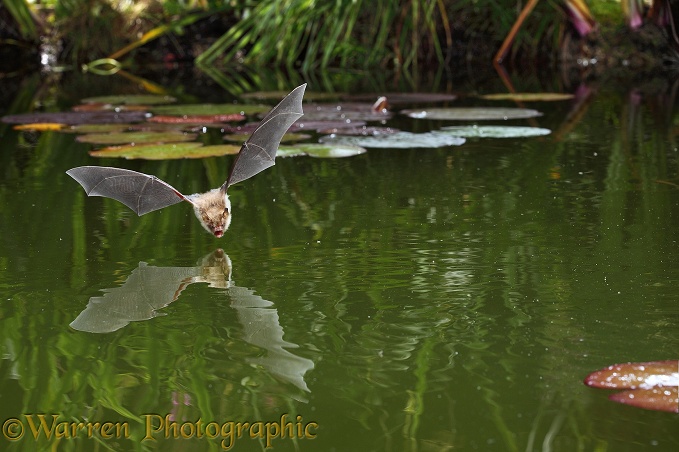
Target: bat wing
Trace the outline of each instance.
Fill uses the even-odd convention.
[[[141,261],[138,266],[120,287],[104,289],[104,295],[100,297],[91,297],[87,306],[70,325],[73,329],[95,333],[106,333],[115,331],[134,321],[148,320],[163,314],[157,311],[176,300],[184,289],[191,283],[193,278],[201,275],[203,267],[162,267],[150,266]]]
[[[116,199],[130,208],[139,216],[177,203],[186,199],[181,193],[168,184],[154,176],[130,170],[110,167],[88,166],[83,166],[70,169],[66,173],[82,185],[88,196],[102,196]]]
[[[242,146],[226,183],[221,187],[224,192],[229,186],[249,178],[269,167],[273,166],[277,150],[283,136],[292,124],[303,115],[302,100],[307,84],[303,84],[292,91],[276,106],[268,113],[246,142]]]

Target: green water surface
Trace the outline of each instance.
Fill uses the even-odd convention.
[[[618,362],[679,359],[679,163],[673,106],[658,107],[657,98],[633,99],[625,93],[601,89],[573,120],[574,102],[528,103],[546,116],[510,123],[551,128],[548,137],[516,139],[470,139],[460,147],[403,150],[373,149],[360,156],[334,160],[290,158],[230,190],[234,214],[232,226],[221,240],[204,233],[187,203],[138,217],[114,200],[88,197],[64,171],[78,165],[115,165],[156,175],[188,194],[222,184],[234,157],[156,162],[93,159],[71,134],[17,132],[2,123],[0,155],[0,419],[4,423],[1,450],[224,450],[263,450],[267,445],[265,434],[283,426],[285,435],[269,439],[274,450],[383,451],[679,450],[679,420],[675,414],[643,410],[609,402],[607,391],[588,388],[581,382],[588,373]],[[396,118],[401,129],[423,131],[455,123]],[[51,437],[31,430],[40,426],[40,413],[45,424],[61,423]],[[92,436],[77,423],[111,424]],[[83,329],[110,331],[93,334],[70,326],[78,318]],[[484,101],[466,100],[466,105],[485,105]]]

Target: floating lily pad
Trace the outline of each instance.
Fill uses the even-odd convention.
[[[399,132],[391,134],[386,134],[370,136],[353,136],[329,135],[321,137],[320,142],[328,144],[345,144],[356,145],[369,148],[390,148],[394,149],[419,148],[436,148],[448,146],[457,146],[465,143],[465,138],[458,137],[451,134],[436,132],[419,133],[403,132]]]
[[[350,127],[337,127],[318,130],[319,133],[326,134],[349,135],[372,136],[374,135],[389,134],[400,132],[400,130],[390,127],[361,126],[361,127],[352,126]]]
[[[586,385],[597,388],[616,389],[625,389],[627,390],[609,396],[610,400],[620,403],[646,409],[679,413],[679,360],[616,364],[590,374],[584,381]]]
[[[234,122],[245,120],[245,116],[239,113],[230,113],[232,114],[198,115],[185,115],[181,116],[159,115],[154,116],[148,119],[149,122],[179,124],[204,124],[211,123]]]
[[[609,396],[610,400],[639,408],[651,410],[679,413],[679,388],[675,387],[655,387],[657,388],[628,390],[613,394]]]
[[[118,112],[123,111],[142,111],[146,112],[149,107],[145,105],[117,105],[107,104],[96,103],[92,104],[83,104],[74,106],[70,109],[73,111],[82,112],[109,111],[114,111]]]
[[[83,99],[80,101],[87,104],[92,104],[97,103],[102,104],[125,105],[152,105],[167,104],[176,102],[176,98],[164,95],[136,94],[130,94],[126,95],[115,95],[91,97]]]
[[[133,159],[158,160],[188,158],[197,158],[206,157],[204,148],[201,143],[195,142],[184,142],[180,143],[172,143],[158,144],[115,146],[109,147],[103,149],[92,151],[89,154],[96,157],[107,157]],[[217,155],[213,148],[208,156]],[[239,148],[236,146],[230,146],[238,152]],[[228,152],[223,152],[219,155],[224,155]]]
[[[367,123],[364,121],[355,121],[347,120],[335,121],[331,120],[309,121],[303,117],[293,124],[289,129],[291,132],[306,131],[318,131],[322,129],[353,126],[358,127],[363,126]],[[232,133],[251,133],[259,126],[260,122],[252,122],[236,126],[225,126],[224,128],[225,132]]]
[[[123,132],[132,126],[129,124],[80,124],[74,125],[63,131],[87,134],[102,133],[106,133]]]
[[[634,363],[616,364],[595,372],[587,376],[585,380],[585,384],[592,387],[601,388],[626,389],[643,388],[648,388],[656,386],[679,386],[679,360],[670,360],[666,361],[642,362]]]
[[[25,131],[39,132],[48,131],[58,131],[62,130],[66,127],[64,124],[54,123],[33,123],[31,124],[23,124],[17,125],[13,127],[14,130]]]
[[[306,143],[293,146],[280,146],[276,156],[287,157],[305,155],[316,158],[344,158],[359,155],[368,152],[362,147],[353,145],[337,144],[328,144]]]
[[[402,113],[412,118],[421,119],[448,120],[496,120],[521,119],[537,117],[543,115],[538,111],[530,109],[514,108],[468,107],[470,108],[434,108],[423,110],[403,110]]]
[[[109,111],[83,112],[74,112],[32,113],[10,115],[2,117],[2,122],[14,124],[47,123],[57,123],[70,125],[75,124],[96,124],[127,123],[144,121],[147,113],[138,111],[115,112]]]
[[[569,100],[573,98],[574,94],[564,93],[543,92],[541,93],[502,93],[482,95],[478,97],[488,100],[508,100],[532,102],[533,101],[558,101]]]
[[[77,141],[86,143],[99,144],[145,143],[178,142],[196,140],[197,134],[192,134],[174,131],[157,132],[153,131],[147,132],[132,132],[110,133],[98,133],[82,135],[77,137]]]
[[[530,137],[547,135],[551,133],[550,129],[534,127],[510,126],[481,126],[473,125],[471,126],[452,126],[442,127],[441,131],[463,137],[500,138]]]
[[[189,104],[187,105],[178,105],[158,106],[151,108],[151,112],[155,115],[172,115],[176,116],[207,115],[217,115],[244,114],[248,115],[252,114],[268,112],[271,107],[264,105],[226,104]]]
[[[304,118],[308,121],[330,120],[337,121],[341,120],[364,121],[383,121],[392,117],[392,112],[381,110],[377,111],[373,110],[373,104],[365,103],[352,103],[346,102],[344,103],[322,104],[315,104],[305,105],[304,110]]]
[[[453,94],[435,93],[409,93],[387,92],[382,93],[364,94],[346,96],[347,99],[354,100],[365,100],[367,101],[375,99],[381,96],[385,96],[389,104],[408,103],[430,103],[452,101],[457,99],[457,96]]]
[[[282,138],[281,143],[287,143],[300,141],[305,140],[311,138],[311,135],[302,133],[289,133],[284,134]],[[234,142],[243,143],[250,137],[251,133],[238,133],[236,134],[229,134],[224,136],[223,139],[230,142]]]

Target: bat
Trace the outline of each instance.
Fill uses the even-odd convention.
[[[247,179],[274,165],[277,150],[283,136],[294,122],[303,116],[302,100],[307,84],[303,84],[293,90],[267,114],[240,149],[227,180],[222,186],[203,193],[185,195],[167,183],[154,176],[130,170],[112,167],[84,166],[69,169],[66,173],[78,182],[85,190],[88,196],[101,196],[116,199],[131,209],[139,216],[184,201],[191,203],[196,216],[204,228],[219,239],[228,228],[232,218],[230,201],[226,190],[232,185]]]
[[[305,373],[314,368],[314,361],[293,354],[286,349],[300,347],[284,339],[284,330],[274,303],[261,297],[249,288],[236,286],[232,280],[232,262],[222,249],[217,249],[201,259],[192,267],[159,267],[140,262],[125,281],[118,287],[103,289],[104,295],[90,298],[86,307],[69,325],[77,331],[93,333],[109,333],[120,330],[132,322],[147,321],[166,314],[161,310],[179,299],[184,289],[195,283],[207,283],[209,287],[227,296],[241,326],[238,335],[245,342],[258,348],[266,353],[254,352],[252,356],[244,358],[246,362],[258,368],[266,369],[268,373],[288,382],[305,391],[310,391],[304,380]]]

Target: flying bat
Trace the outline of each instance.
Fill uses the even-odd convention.
[[[275,157],[280,141],[291,125],[303,115],[302,100],[307,84],[303,84],[292,91],[268,113],[240,149],[227,180],[222,186],[203,193],[185,195],[167,183],[154,176],[130,170],[110,167],[84,166],[71,169],[65,172],[78,182],[85,190],[88,196],[102,196],[116,199],[130,208],[139,216],[184,201],[191,203],[198,219],[204,228],[219,239],[229,227],[231,220],[231,204],[226,191],[232,185],[247,179],[275,164]]]

